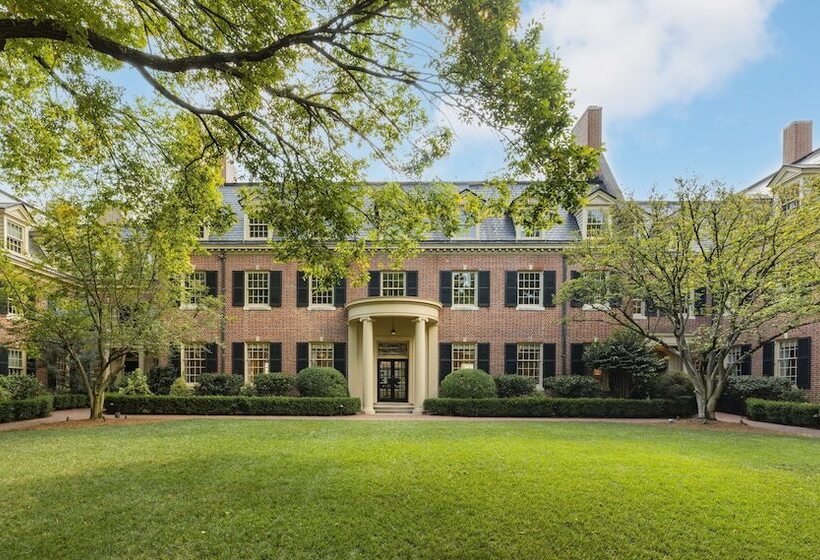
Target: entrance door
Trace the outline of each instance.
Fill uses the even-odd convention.
[[[408,359],[378,359],[378,402],[408,402]]]

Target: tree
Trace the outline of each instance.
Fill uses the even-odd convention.
[[[317,275],[342,276],[352,262],[363,270],[372,251],[387,251],[399,258],[412,253],[432,229],[454,233],[465,215],[468,222],[507,210],[529,230],[556,223],[558,207],[576,209],[597,169],[597,150],[575,144],[570,129],[572,103],[565,84],[567,74],[555,57],[541,49],[538,26],[520,29],[518,0],[179,0],[138,0],[114,3],[96,0],[0,1],[0,164],[9,182],[34,193],[69,184],[84,192],[98,179],[97,160],[108,159],[111,177],[119,178],[124,160],[149,152],[154,169],[218,168],[220,157],[229,152],[260,186],[247,186],[244,201],[282,238],[273,245],[279,260],[298,260]],[[507,154],[507,165],[489,181],[499,194],[490,201],[464,200],[451,185],[437,182],[424,189],[365,185],[361,179],[376,164],[399,176],[415,178],[451,148],[452,127],[435,116],[441,112],[494,128]],[[190,213],[209,223],[213,184],[189,181]],[[509,184],[516,176],[531,179],[521,204],[509,207]],[[128,128],[127,144],[111,141],[110,130]],[[178,155],[165,148],[177,144],[188,160],[178,168]],[[131,193],[128,182],[108,180]],[[202,221],[181,222],[194,230]],[[161,191],[165,184],[158,180],[153,190]]]
[[[6,256],[1,260],[2,296],[11,298],[20,316],[10,327],[12,337],[41,348],[57,349],[81,376],[91,404],[91,419],[102,415],[106,390],[121,372],[126,354],[142,351],[159,355],[166,354],[171,346],[196,338],[192,336],[217,319],[216,300],[203,293],[204,286],[191,286],[190,294],[198,296],[199,306],[195,312],[179,311],[179,298],[188,295],[181,280],[190,265],[176,253],[185,247],[186,234],[173,232],[174,212],[147,213],[107,200],[56,199],[45,210],[36,213],[38,258],[29,263],[32,269],[22,268]]]
[[[693,383],[700,418],[715,419],[715,408],[730,371],[730,353],[737,345],[744,350],[738,362],[789,330],[820,320],[820,185],[817,180],[774,189],[774,199],[753,197],[729,191],[719,184],[702,185],[693,180],[679,180],[671,202],[654,195],[645,204],[631,200],[616,204],[612,209],[607,230],[584,241],[568,253],[571,261],[585,272],[562,287],[560,298],[582,301],[594,306],[595,312],[585,312],[591,320],[607,320],[664,347],[670,354],[678,356]],[[799,207],[791,208],[778,201],[793,199],[785,190],[800,189]]]
[[[629,397],[631,393],[646,393],[646,388],[653,377],[664,370],[665,362],[647,342],[645,337],[633,331],[626,329],[620,329],[613,332],[606,340],[593,343],[586,348],[583,357],[584,361],[589,368],[601,370],[609,375],[615,389],[623,397]],[[635,394],[635,396],[645,397],[645,394]]]

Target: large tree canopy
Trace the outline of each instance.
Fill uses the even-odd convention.
[[[411,251],[433,228],[453,233],[464,215],[463,200],[446,184],[411,190],[362,186],[369,165],[381,165],[403,177],[416,177],[450,149],[453,131],[435,115],[438,110],[495,129],[506,151],[507,165],[492,178],[501,196],[492,203],[466,205],[468,219],[507,210],[506,184],[514,178],[531,179],[523,204],[510,208],[517,222],[535,229],[557,221],[557,206],[575,208],[586,193],[587,181],[597,167],[595,150],[575,144],[571,131],[571,99],[565,86],[566,74],[557,59],[540,47],[539,27],[520,28],[518,0],[133,0],[122,2],[95,0],[0,0],[0,167],[13,185],[41,192],[61,185],[84,190],[95,184],[115,185],[123,196],[136,196],[126,176],[135,169],[156,175],[157,191],[169,185],[190,194],[190,220],[179,220],[194,232],[200,221],[220,223],[213,206],[214,181],[192,181],[185,173],[202,167],[216,171],[219,158],[229,152],[261,187],[246,192],[246,200],[284,241],[276,245],[280,258],[295,258],[331,274],[341,274],[351,262],[364,262],[370,250],[391,248],[400,256]]]
[[[608,320],[666,348],[670,354],[678,355],[694,385],[700,417],[714,418],[715,406],[730,372],[730,353],[736,345],[746,348],[737,363],[787,331],[820,320],[820,181],[775,188],[774,199],[762,199],[731,192],[718,184],[702,185],[693,180],[680,180],[672,201],[654,195],[648,202],[625,201],[612,208],[609,227],[600,235],[585,240],[569,252],[570,260],[586,272],[563,285],[559,298],[579,300],[598,310],[586,312],[586,320]],[[799,205],[783,205],[780,201],[795,201],[799,195]]]

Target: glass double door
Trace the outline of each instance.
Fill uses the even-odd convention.
[[[408,402],[408,359],[404,358],[400,359],[394,358],[380,358],[377,363],[378,369],[378,402]]]

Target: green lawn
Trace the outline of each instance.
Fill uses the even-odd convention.
[[[820,440],[644,426],[593,423],[189,420],[157,424],[0,433],[0,556],[4,559],[160,559],[385,558],[726,559],[816,559],[820,543]]]

